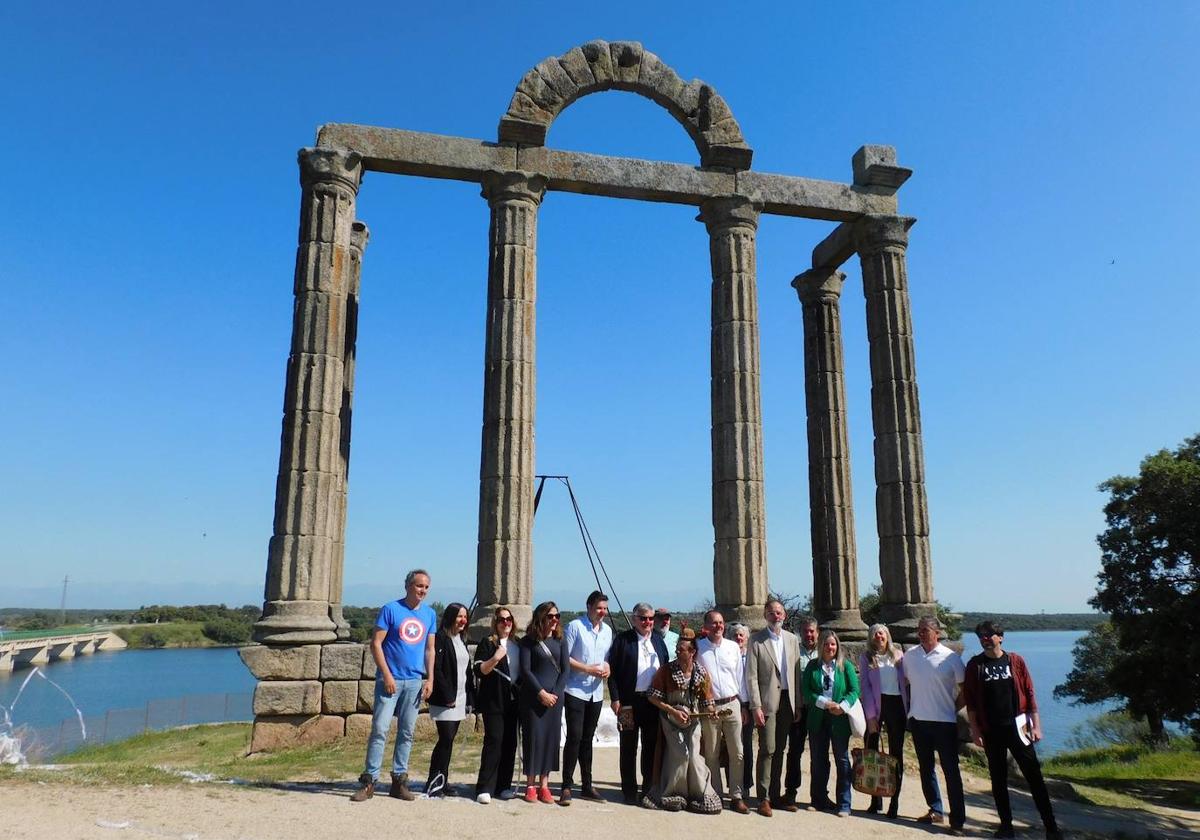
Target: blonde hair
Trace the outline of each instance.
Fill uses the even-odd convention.
[[[836,670],[844,672],[845,661],[839,638],[833,630],[827,629],[820,633],[817,649],[822,662],[824,662],[824,657],[823,652],[826,641],[831,638],[837,643],[837,651],[834,659]]]
[[[893,641],[890,630],[885,624],[875,623],[868,630],[866,655],[864,657],[868,668],[879,668],[875,657],[880,654],[886,654],[894,666],[904,654]],[[875,650],[875,634],[881,630],[886,636],[884,650]]]

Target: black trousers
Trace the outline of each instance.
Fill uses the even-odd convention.
[[[432,795],[444,794],[452,755],[453,745],[461,721],[437,721],[435,724],[438,738],[431,755],[429,773],[426,785],[426,793]]]
[[[880,694],[880,722],[887,733],[887,752],[899,760],[896,794],[893,798],[898,800],[903,779],[903,751],[906,728],[906,720],[902,698],[898,695]],[[878,749],[880,741],[879,731],[865,735],[865,748],[873,750]],[[880,797],[872,797],[872,804],[879,807],[882,801]]]
[[[518,715],[515,702],[505,713],[486,713],[482,716],[484,732],[480,768],[476,786],[476,795],[483,793],[497,795],[512,787],[518,732]]]
[[[808,734],[807,728],[808,706],[803,706],[799,715],[793,722],[789,737],[784,786],[788,798],[793,801],[802,781],[801,759],[803,755]]]
[[[635,696],[631,703],[635,727],[631,730],[621,730],[619,737],[619,757],[622,792],[628,798],[647,795],[652,784],[655,750],[659,725],[658,710],[641,694]],[[642,782],[640,789],[637,780],[639,739],[641,746],[640,767]]]
[[[1033,799],[1047,831],[1056,833],[1058,828],[1037,755],[1033,745],[1021,743],[1015,724],[992,727],[984,737],[984,746],[987,757],[993,796],[1002,826],[1012,826],[1012,814],[1008,782],[1008,771],[1007,754],[1011,752],[1028,784]]]
[[[589,701],[567,694],[565,695],[566,741],[563,751],[562,784],[565,789],[573,788],[575,764],[578,760],[583,790],[589,789],[593,787],[592,771],[593,749],[593,739],[603,705],[603,700]]]

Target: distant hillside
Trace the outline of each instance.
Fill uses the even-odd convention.
[[[973,612],[963,611],[961,624],[964,634],[970,633],[977,624],[985,619],[998,622],[1007,630],[1017,631],[1090,630],[1108,619],[1108,615],[1097,613],[1086,613],[1080,614],[1062,613],[1013,614],[990,612]]]

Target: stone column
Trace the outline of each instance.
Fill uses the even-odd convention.
[[[712,282],[711,338],[712,472],[715,600],[728,622],[739,621],[761,627],[762,609],[767,597],[767,581],[756,276],[755,241],[759,210],[747,197],[731,196],[705,200],[698,218],[709,229]]]
[[[916,622],[920,616],[934,613],[934,601],[920,416],[906,262],[908,231],[916,219],[890,216],[866,216],[857,223],[856,246],[860,256],[866,305],[872,387],[877,525],[880,543],[881,611],[896,641],[915,641]]]
[[[804,371],[807,424],[814,611],[821,627],[835,630],[844,641],[865,639],[867,630],[860,613],[844,376],[844,363],[839,300],[845,275],[835,269],[812,269],[796,277],[792,283],[802,303],[804,336]]]
[[[351,271],[351,233],[362,170],[359,155],[331,149],[303,149],[299,154],[303,190],[294,292],[295,298],[291,353],[288,360],[273,536],[270,542],[263,617],[255,626],[255,640],[273,644],[302,644],[335,641],[336,633],[330,614],[331,575],[335,542],[342,533],[339,458],[348,300]]]
[[[486,173],[482,193],[491,207],[487,319],[485,345],[484,391],[477,563],[477,606],[472,617],[472,638],[484,633],[496,606],[508,606],[520,628],[532,615],[532,541],[534,482],[536,243],[537,212],[546,188],[546,179],[540,175],[513,171]]]
[[[340,435],[337,465],[339,481],[338,501],[339,509],[335,519],[336,533],[334,541],[330,577],[329,608],[330,619],[334,622],[338,640],[349,639],[350,627],[342,612],[342,605],[348,484],[357,329],[361,281],[362,259],[369,237],[369,228],[360,221],[355,221],[351,227],[349,286],[347,292],[345,337],[343,355],[343,383],[340,413]]]

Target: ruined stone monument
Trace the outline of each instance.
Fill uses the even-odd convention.
[[[373,695],[374,661],[362,645],[350,644],[341,599],[358,299],[367,230],[354,211],[364,171],[477,182],[490,208],[483,411],[478,529],[476,629],[502,604],[523,624],[532,610],[537,216],[548,190],[692,205],[709,233],[712,276],[711,359],[713,572],[715,600],[728,618],[758,625],[768,592],[755,250],[758,217],[764,213],[840,223],[813,251],[812,266],[792,281],[802,304],[815,612],[847,640],[866,637],[859,611],[841,332],[841,265],[857,252],[861,260],[870,348],[877,519],[883,610],[897,640],[913,640],[917,617],[934,609],[924,471],[905,252],[912,219],[898,215],[897,191],[912,172],[897,165],[892,147],[864,145],[853,157],[853,182],[846,184],[750,171],[752,152],[725,101],[704,81],[686,82],[640,43],[595,40],[539,64],[521,78],[493,142],[376,127],[330,123],[319,130],[316,147],[299,151],[302,194],[292,342],[288,362],[273,536],[270,540],[263,615],[242,658],[258,680],[252,750],[366,734]],[[698,148],[699,167],[556,151],[543,146],[556,115],[583,95],[612,89],[631,91],[659,103],[677,120]]]

